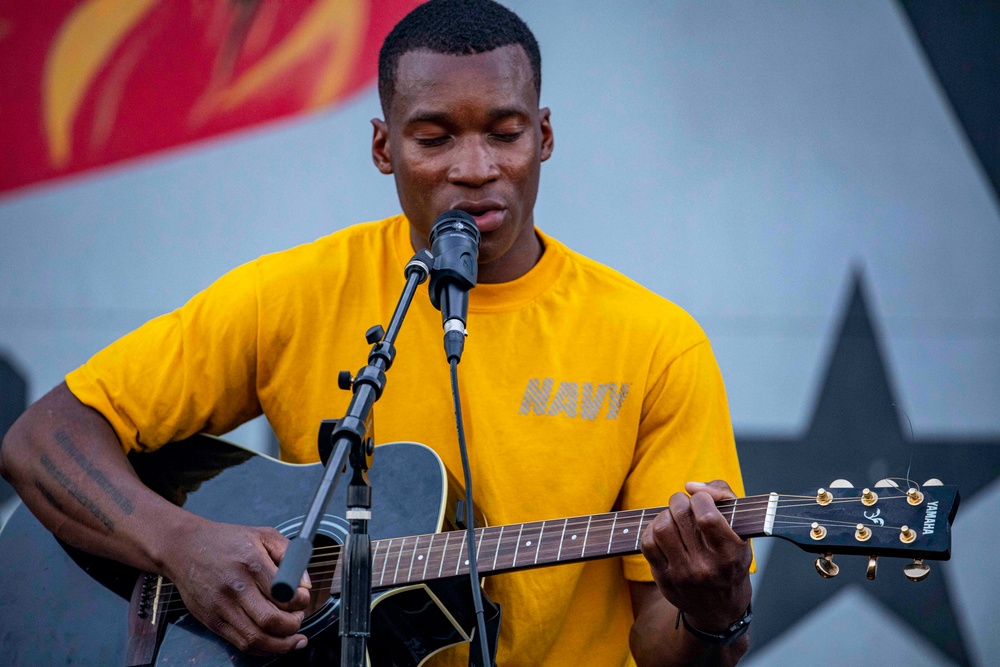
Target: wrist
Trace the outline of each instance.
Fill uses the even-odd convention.
[[[752,618],[752,606],[749,602],[745,610],[739,619],[719,630],[715,629],[707,631],[690,622],[682,611],[678,610],[678,620],[682,622],[687,632],[704,643],[721,646],[726,646],[733,643],[740,637],[747,632]]]

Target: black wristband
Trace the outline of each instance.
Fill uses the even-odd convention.
[[[752,617],[752,612],[751,605],[749,604],[743,617],[731,625],[723,633],[709,633],[691,626],[682,612],[678,612],[686,630],[695,637],[703,642],[715,645],[726,646],[732,643],[741,636],[748,630]]]

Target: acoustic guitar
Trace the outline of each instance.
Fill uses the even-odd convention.
[[[254,656],[241,653],[190,616],[170,580],[82,552],[57,540],[21,505],[0,533],[0,663],[9,667],[45,665],[234,665],[244,667],[286,664],[339,664],[339,551],[348,527],[336,498],[323,521],[309,568],[314,593],[313,606],[301,629],[310,639],[308,647],[292,656]],[[370,479],[375,490],[372,522],[372,616],[369,659],[373,666],[417,667],[431,653],[472,638],[475,622],[469,591],[465,532],[449,531],[448,475],[434,451],[413,442],[377,447]],[[823,577],[837,575],[834,553],[869,556],[869,577],[879,556],[913,559],[903,572],[916,581],[927,576],[927,560],[949,559],[950,527],[959,503],[958,490],[932,480],[920,486],[887,482],[861,492],[842,483],[789,495],[772,493],[719,502],[718,507],[736,533],[745,538],[780,537],[818,555],[814,565]],[[197,436],[129,459],[142,480],[159,494],[197,514],[219,522],[274,526],[288,537],[296,535],[323,470],[320,464],[296,465],[283,463],[211,436]],[[476,529],[476,550],[482,575],[637,553],[642,530],[664,507],[606,513]]]

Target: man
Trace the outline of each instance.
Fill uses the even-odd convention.
[[[650,506],[669,504],[642,537],[643,556],[601,560],[493,577],[486,582],[491,597],[506,608],[497,661],[503,664],[562,665],[690,664],[734,664],[747,648],[747,638],[727,631],[748,613],[750,551],[713,505],[734,494],[724,482],[682,487],[686,479],[728,479],[742,492],[722,380],[705,336],[686,313],[622,276],[567,249],[535,228],[533,214],[542,164],[554,150],[550,111],[539,107],[540,57],[536,41],[519,17],[490,1],[435,0],[415,10],[392,31],[380,53],[379,88],[385,118],[373,120],[372,160],[382,173],[393,175],[404,215],[359,226],[237,268],[179,310],[152,321],[100,353],[27,411],[5,438],[0,465],[34,513],[60,537],[87,550],[169,576],[196,617],[242,650],[285,653],[305,645],[298,630],[309,596],[306,581],[287,605],[269,599],[268,589],[287,542],[272,529],[214,524],[171,505],[141,486],[122,452],[154,448],[200,431],[222,433],[263,412],[275,429],[286,461],[315,461],[315,435],[320,419],[342,415],[349,397],[329,385],[337,370],[363,362],[367,350],[360,331],[388,316],[402,288],[404,263],[423,246],[437,214],[454,207],[472,213],[481,232],[478,287],[470,293],[470,335],[461,366],[477,503],[494,525]],[[397,344],[398,355],[376,415],[379,441],[418,440],[434,447],[451,471],[460,473],[446,367],[440,352],[440,315],[420,299],[412,307]],[[455,654],[436,656],[435,664],[462,664]]]

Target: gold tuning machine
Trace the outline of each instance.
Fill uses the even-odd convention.
[[[856,527],[856,531],[855,536],[858,541],[866,541],[872,537],[872,531],[868,527],[863,524],[858,523]]]
[[[871,506],[875,504],[878,500],[878,495],[867,488],[864,488],[862,494],[861,499],[862,503],[866,506]]]
[[[833,496],[827,490],[823,488],[819,488],[817,493],[816,500],[817,503],[824,506],[829,504],[832,502]]]
[[[877,561],[878,557],[873,555],[869,557],[867,568],[866,576],[868,580],[873,581],[876,577],[877,565]]]
[[[907,490],[906,494],[908,503],[913,506],[920,505],[924,499],[924,495],[917,489],[912,487]]]
[[[812,539],[817,540],[821,540],[826,537],[827,533],[827,529],[816,522],[812,522],[811,528],[810,535]]]
[[[827,579],[832,578],[838,575],[840,568],[833,561],[833,554],[821,554],[823,555],[815,560],[814,565],[817,572],[820,576]]]
[[[914,542],[916,538],[916,532],[912,529],[905,525],[901,527],[900,537],[900,541],[907,544]]]
[[[924,580],[930,574],[930,569],[928,565],[924,563],[922,559],[914,559],[914,562],[905,566],[903,570],[905,576],[912,581],[917,582]]]

